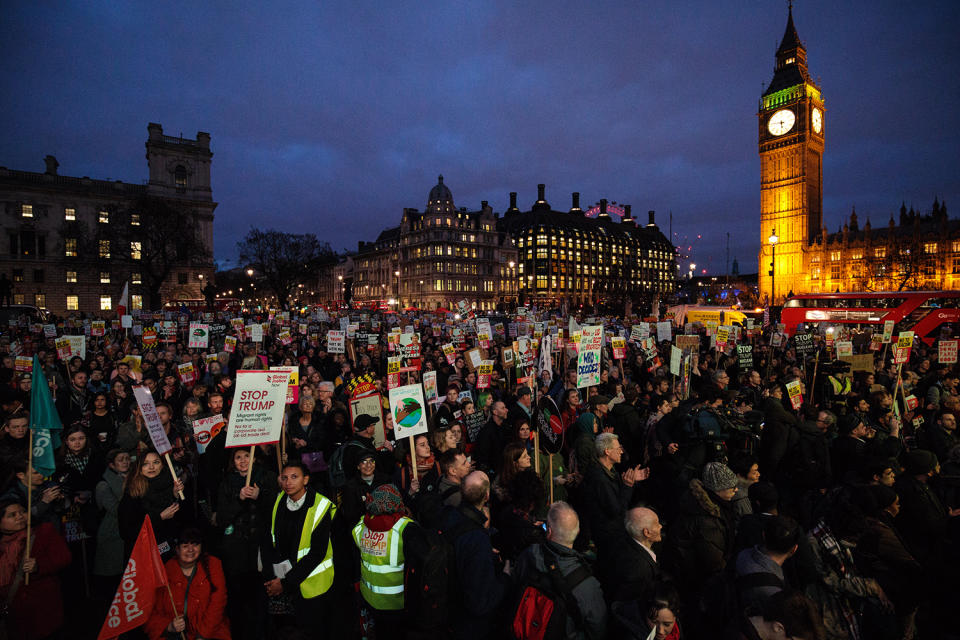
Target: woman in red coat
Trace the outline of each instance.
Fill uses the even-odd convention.
[[[42,523],[31,530],[30,557],[25,558],[26,540],[26,509],[18,501],[5,500],[0,502],[0,604],[7,602],[13,592],[6,621],[10,640],[31,640],[45,638],[60,629],[63,623],[63,606],[59,574],[70,564],[71,555],[65,541],[51,523]],[[29,585],[24,579],[29,574]]]
[[[200,531],[194,528],[188,528],[183,531],[174,550],[174,556],[165,565],[169,584],[176,607],[175,613],[170,596],[164,588],[158,593],[156,603],[146,628],[150,640],[159,640],[166,637],[167,633],[183,633],[188,640],[231,640],[230,628],[225,612],[227,593],[225,579],[220,560],[202,552]]]

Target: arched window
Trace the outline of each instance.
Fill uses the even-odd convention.
[[[186,168],[182,165],[178,165],[174,172],[175,184],[178,189],[185,189],[187,185],[187,173]]]

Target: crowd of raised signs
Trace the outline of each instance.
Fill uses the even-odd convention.
[[[920,340],[903,327],[786,327],[768,319],[732,325],[673,322],[671,318],[589,317],[521,307],[510,315],[480,316],[464,305],[457,313],[344,311],[272,312],[259,315],[142,313],[115,319],[56,318],[40,326],[13,322],[0,333],[0,466],[5,483],[0,496],[0,597],[3,627],[10,638],[110,637],[130,627],[123,637],[173,638],[709,638],[960,638],[960,459],[957,339]],[[142,552],[145,539],[166,565],[150,578]],[[399,566],[399,584],[375,582]],[[283,529],[295,512],[305,533]]]

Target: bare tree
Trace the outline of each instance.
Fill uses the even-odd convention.
[[[276,231],[252,228],[237,247],[241,262],[245,263],[257,271],[259,275],[276,296],[281,309],[287,309],[289,299],[298,285],[306,283],[313,277],[318,269],[335,261],[336,255],[327,243],[321,243],[314,234],[293,234]]]

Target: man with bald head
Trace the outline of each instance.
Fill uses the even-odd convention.
[[[602,574],[605,590],[611,602],[635,600],[641,602],[647,602],[653,595],[661,576],[654,545],[662,541],[662,527],[657,514],[651,508],[637,507],[627,511],[624,518],[624,526],[626,533],[615,547],[613,553],[605,555],[605,561]]]
[[[560,582],[565,592],[575,599],[580,616],[578,620],[568,614],[565,638],[575,638],[599,639],[606,637],[607,609],[600,583],[593,575],[585,558],[572,548],[580,527],[577,512],[565,502],[557,501],[550,507],[547,517],[547,542],[535,544],[527,548],[518,558],[515,572],[520,586],[535,584],[546,580],[547,585],[551,583],[548,566],[556,567],[560,574]]]
[[[455,639],[460,640],[475,639],[480,640],[494,636],[495,614],[507,593],[509,562],[501,570],[498,558],[493,549],[487,525],[488,519],[486,508],[490,495],[490,483],[488,475],[481,471],[474,471],[465,476],[461,482],[461,501],[458,507],[447,507],[443,513],[441,529],[454,548],[457,581],[453,601],[454,607],[451,617]]]

